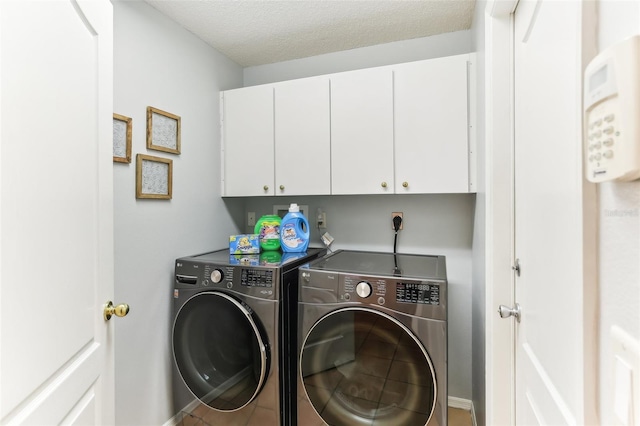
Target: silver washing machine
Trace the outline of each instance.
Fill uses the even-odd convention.
[[[445,257],[356,251],[337,251],[300,268],[299,309],[299,359],[297,409],[297,421],[300,426],[331,425],[447,426],[447,279]]]
[[[289,350],[288,331],[284,327],[290,313],[285,307],[283,295],[289,287],[298,287],[298,266],[327,252],[323,249],[309,249],[306,253],[286,254],[270,252],[259,255],[231,255],[227,249],[177,259],[175,265],[174,316],[172,335],[174,361],[174,407],[181,411],[183,423],[194,423],[207,425],[284,424],[289,411],[290,391],[287,354],[296,352]]]

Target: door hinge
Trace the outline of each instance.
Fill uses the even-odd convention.
[[[521,276],[521,269],[519,261],[518,257],[517,259],[516,257],[514,265],[512,266],[512,270],[514,270],[519,278],[520,274]]]

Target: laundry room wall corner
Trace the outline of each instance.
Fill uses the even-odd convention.
[[[177,257],[223,248],[228,242],[228,235],[239,230],[231,218],[232,212],[244,209],[233,202],[225,203],[220,196],[220,138],[218,92],[242,86],[242,68],[145,3],[115,0],[114,5],[114,112],[132,118],[132,163],[114,163],[115,301],[130,303],[131,311],[127,318],[115,324],[116,378],[116,425],[165,424],[181,407],[173,407],[171,368],[173,362],[170,339],[174,262]],[[135,198],[136,171],[135,154],[145,154],[171,159],[173,163],[173,196],[171,200],[140,200]],[[181,151],[180,155],[148,150],[146,146],[146,109],[148,105],[181,116]]]

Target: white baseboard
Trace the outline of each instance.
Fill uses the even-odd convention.
[[[474,407],[473,406],[473,402],[470,400],[449,396],[448,399],[448,406],[454,408],[462,409],[470,412],[472,420],[472,426],[477,426],[477,424]]]
[[[176,426],[180,423],[181,419],[181,414],[179,411],[178,413],[164,423],[162,426]]]
[[[469,411],[471,411],[473,407],[473,404],[471,400],[464,399],[450,396],[448,398],[448,406],[450,407],[462,409]]]

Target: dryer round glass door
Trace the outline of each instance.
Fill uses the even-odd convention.
[[[186,385],[198,399],[212,408],[224,411],[232,411],[243,407],[252,401],[260,391],[266,380],[270,363],[269,347],[263,326],[250,308],[232,296],[216,292],[203,292],[192,297],[183,305],[176,316],[173,329],[173,347],[175,362]]]
[[[309,402],[328,425],[426,425],[434,410],[436,399],[436,379],[433,366],[425,347],[406,326],[396,319],[382,312],[364,308],[344,308],[327,314],[317,321],[307,335],[302,346],[300,364],[301,379]]]

